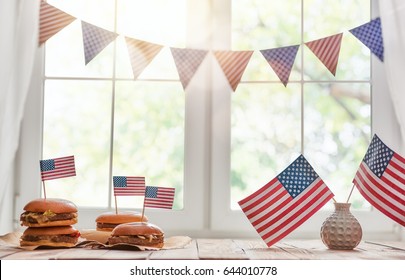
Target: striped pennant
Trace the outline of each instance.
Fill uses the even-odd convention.
[[[114,41],[118,34],[101,28],[83,21],[82,22],[82,30],[83,40],[85,59],[85,63],[86,65],[96,56],[108,45],[113,41]]]
[[[76,18],[58,9],[51,5],[50,5],[43,1],[41,1],[40,10],[39,34],[39,46],[46,42],[48,39],[57,33],[76,19]]]
[[[270,65],[281,81],[286,87],[289,79],[289,78],[296,56],[297,52],[299,48],[299,45],[293,45],[295,46],[290,46],[271,49],[262,50],[260,51]]]
[[[247,65],[250,60],[253,51],[214,51],[214,54],[226,77],[233,91],[235,91],[239,83]]]
[[[129,37],[125,37],[126,43],[131,64],[134,77],[135,80],[149,64],[160,51],[164,47],[161,45],[159,45],[140,40],[134,39]]]
[[[335,77],[338,62],[341,43],[343,32],[335,35],[316,40],[305,43],[305,44],[319,59]]]
[[[209,51],[196,49],[191,49],[171,48],[171,52],[176,65],[180,80],[184,89],[187,87],[190,81],[198,69],[208,52]]]

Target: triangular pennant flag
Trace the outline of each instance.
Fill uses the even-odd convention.
[[[127,47],[134,76],[135,80],[149,64],[160,51],[163,47],[163,46],[155,44],[140,40],[134,39],[129,37],[125,37]]]
[[[371,52],[377,56],[383,62],[384,54],[383,38],[382,36],[381,21],[379,17],[367,23],[353,29],[349,30],[352,34],[371,50]]]
[[[117,33],[111,32],[93,25],[86,22],[82,21],[82,30],[84,50],[85,60],[86,65],[119,35]]]
[[[271,49],[261,50],[260,51],[275,72],[283,84],[287,86],[289,78],[296,56],[297,52],[299,48],[299,45],[293,45],[295,46],[290,46]]]
[[[335,35],[316,40],[305,43],[310,50],[314,53],[333,75],[335,75],[338,62],[341,43],[343,32]]]
[[[41,45],[47,41],[51,37],[57,33],[76,19],[76,18],[62,11],[51,5],[50,5],[43,1],[41,1],[40,9],[39,30],[39,45]]]
[[[208,53],[208,51],[204,50],[193,49],[171,48],[171,52],[176,65],[177,70],[182,84],[185,90],[191,79]]]
[[[214,51],[214,54],[225,75],[226,76],[231,87],[233,91],[235,91],[240,81],[246,67],[254,51]]]

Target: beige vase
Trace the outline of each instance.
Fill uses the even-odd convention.
[[[321,228],[320,236],[323,242],[329,249],[348,250],[354,249],[360,242],[362,238],[362,230],[361,226],[356,218],[351,214],[350,209],[351,203],[335,203],[335,210],[324,222]]]

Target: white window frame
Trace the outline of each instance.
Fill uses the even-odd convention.
[[[185,93],[185,153],[184,176],[184,208],[180,210],[167,211],[148,209],[148,216],[150,220],[164,228],[168,235],[188,235],[194,237],[259,237],[241,211],[230,210],[230,165],[231,101],[232,93],[224,80],[222,72],[212,58],[205,60],[190,83]],[[17,154],[17,164],[14,213],[15,227],[19,227],[18,219],[22,209],[27,201],[40,196],[41,189],[38,162],[42,153],[43,90],[44,56],[43,49],[39,48],[36,59],[34,75],[26,105],[21,131],[20,147]],[[231,42],[231,0],[213,1],[188,0],[188,12],[194,16],[188,17],[187,34],[187,47],[203,49],[229,49]],[[382,63],[372,56],[372,131],[377,133],[384,139],[389,139],[388,145],[396,145],[401,142],[398,126],[390,99],[386,97],[388,90]],[[364,238],[398,240],[404,235],[404,230],[377,211],[352,211],[362,225]],[[330,213],[329,211],[319,211],[286,238],[319,238],[319,232],[322,223]],[[80,207],[78,229],[95,228],[94,218],[102,212],[110,209],[101,209]],[[377,0],[372,0],[372,17],[378,16]]]

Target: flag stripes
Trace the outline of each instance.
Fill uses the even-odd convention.
[[[354,177],[353,182],[361,194],[369,203],[388,217],[405,227],[405,158],[394,152],[380,140],[378,136],[374,135],[367,151]]]
[[[135,176],[114,176],[113,178],[114,190],[114,195],[117,196],[143,196],[145,193],[145,177]]]
[[[290,166],[264,186],[252,194],[238,202],[242,210],[251,223],[263,240],[269,247],[276,243],[298,227],[308,219],[332,198],[333,194],[322,180],[316,173],[303,156],[301,154]]]
[[[76,176],[74,156],[68,156],[52,159],[44,160],[40,160],[40,166],[42,182],[43,181],[55,179],[67,177]]]
[[[387,216],[405,227],[405,188],[399,188],[400,184],[396,185],[386,180],[380,180],[372,172],[364,162],[362,162],[358,171],[355,176],[354,183],[363,197],[372,205]]]
[[[269,247],[283,238],[298,227],[310,217],[334,196],[319,177],[311,186],[305,189],[297,198],[293,199],[283,187],[276,177],[256,193],[251,195],[239,202],[242,209],[258,233]]]
[[[147,185],[145,194],[144,207],[149,208],[157,208],[172,209],[175,193],[175,188],[158,187],[154,186],[148,186]]]

